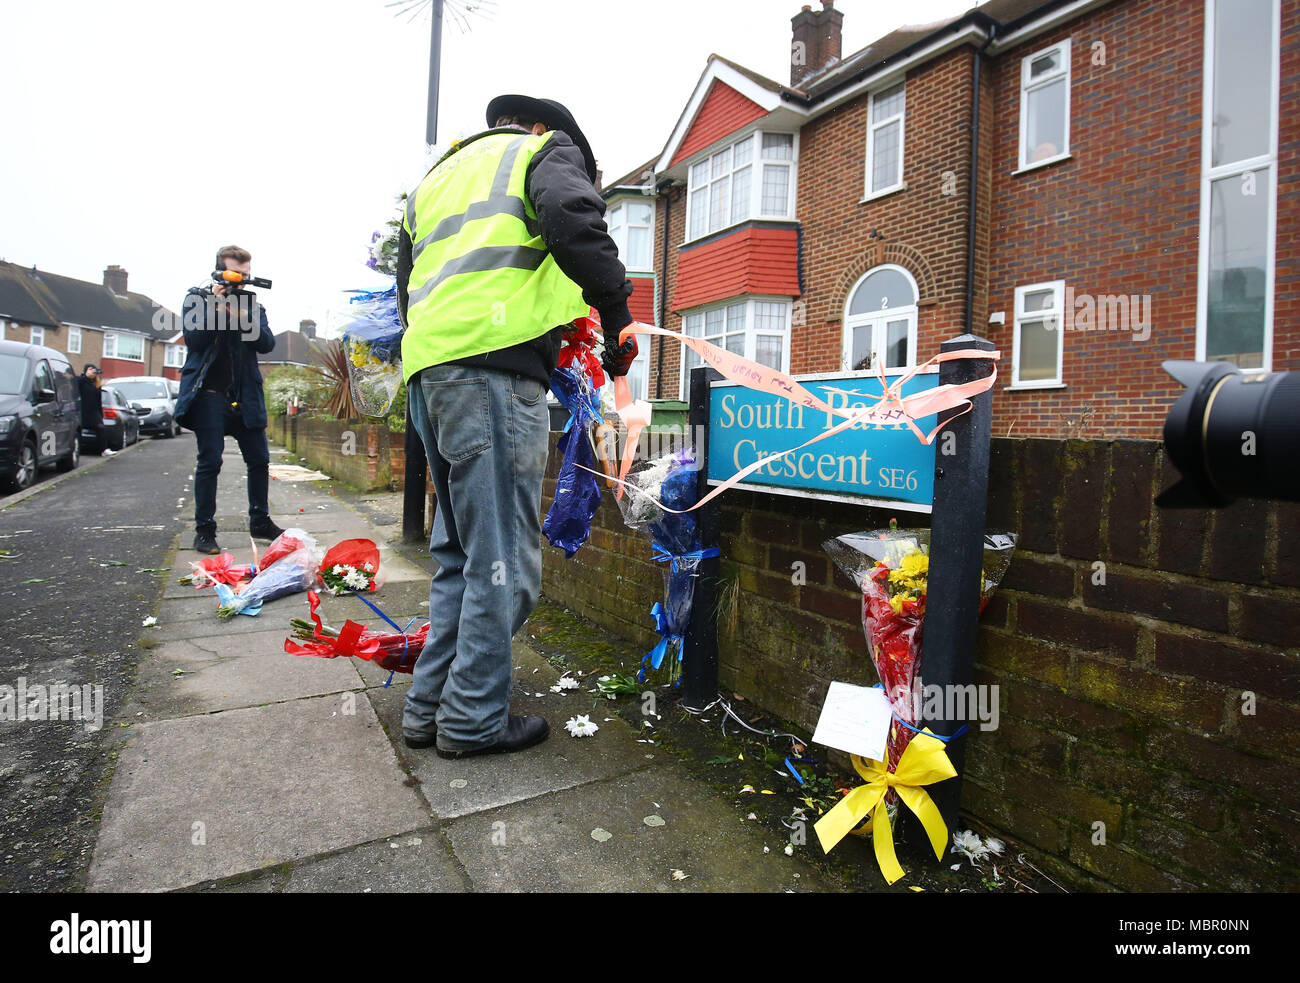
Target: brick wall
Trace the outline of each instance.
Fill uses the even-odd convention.
[[[388,488],[392,473],[391,458],[391,443],[395,441],[401,454],[401,435],[391,435],[386,426],[306,417],[281,415],[271,418],[268,429],[268,436],[294,454],[305,459],[304,466],[320,470],[354,489],[365,491]]]
[[[1155,442],[994,439],[988,528],[1018,531],[1022,538],[1008,577],[981,620],[976,681],[1000,686],[1000,727],[973,737],[968,751],[964,809],[1038,852],[1049,870],[1088,886],[1132,890],[1276,890],[1300,888],[1300,750],[1300,507],[1240,503],[1224,510],[1157,513],[1151,502],[1173,475]],[[811,732],[829,681],[874,684],[855,591],[833,571],[819,544],[832,535],[887,525],[889,511],[732,490],[724,497],[721,517],[723,576],[740,582],[734,633],[724,611],[719,634],[722,686]],[[588,544],[571,560],[545,546],[544,593],[628,640],[629,656],[638,657],[656,641],[647,612],[662,595],[662,567],[649,562],[648,541],[624,526],[611,495],[605,495]],[[543,495],[548,509],[559,458],[553,452]],[[807,584],[792,584],[794,562],[806,563]],[[1106,846],[1093,845],[1096,822],[1105,823]],[[1241,713],[1246,692],[1254,693],[1255,715]]]

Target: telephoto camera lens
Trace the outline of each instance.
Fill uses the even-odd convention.
[[[1156,505],[1163,508],[1199,508],[1227,506],[1237,497],[1300,501],[1300,373],[1244,373],[1225,362],[1165,361],[1162,367],[1187,389],[1173,405],[1164,423],[1165,452],[1183,477],[1157,497]]]

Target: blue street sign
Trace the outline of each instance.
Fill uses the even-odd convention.
[[[933,499],[935,446],[922,444],[907,425],[868,426],[857,425],[754,471],[735,487],[774,493],[878,505],[928,513]],[[786,399],[728,382],[713,383],[710,403],[708,479],[711,486],[722,483],[747,465],[791,449],[843,422],[843,417],[796,405]],[[879,378],[867,373],[798,377],[801,384],[833,407],[850,409],[874,404],[882,393]],[[915,375],[902,389],[903,396],[937,387],[938,372]],[[938,423],[933,414],[916,422],[921,431],[927,433]]]

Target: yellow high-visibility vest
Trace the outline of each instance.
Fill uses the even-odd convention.
[[[525,194],[525,178],[530,161],[554,134],[501,133],[475,139],[431,170],[408,198],[403,225],[411,241],[413,264],[408,286],[407,326],[402,343],[404,382],[425,368],[529,341],[590,311],[578,286],[561,271],[540,236],[536,215]]]

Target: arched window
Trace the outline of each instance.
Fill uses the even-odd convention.
[[[881,265],[870,271],[851,289],[844,319],[843,355],[845,368],[852,370],[874,369],[882,359],[886,370],[900,370],[916,364],[918,293],[914,279],[904,268],[894,265]]]

